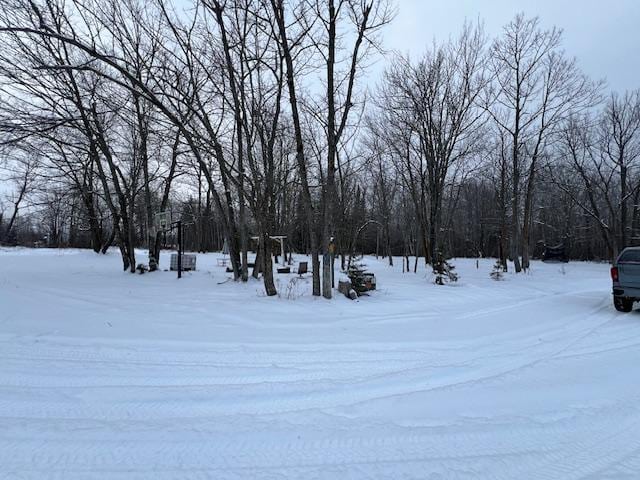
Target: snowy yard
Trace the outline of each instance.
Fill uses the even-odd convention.
[[[450,479],[633,479],[640,471],[640,311],[621,315],[612,308],[608,264],[571,263],[565,267],[535,263],[530,274],[495,282],[488,277],[493,261],[457,260],[460,284],[443,287],[432,286],[424,272],[402,274],[400,260],[393,269],[369,257],[365,263],[377,274],[379,291],[354,303],[340,296],[330,302],[305,295],[292,300],[283,297],[288,276],[279,276],[282,298],[265,298],[261,282],[235,285],[216,264],[217,254],[198,255],[198,270],[177,281],[173,271],[136,276],[121,272],[117,252],[102,257],[86,251],[7,249],[0,251],[0,478],[217,479],[294,478],[306,479],[381,478]],[[294,288],[294,297],[310,288],[309,278]]]

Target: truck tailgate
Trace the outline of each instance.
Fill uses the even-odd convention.
[[[635,263],[618,263],[619,280],[619,284],[624,287],[640,288],[640,263],[633,262]]]

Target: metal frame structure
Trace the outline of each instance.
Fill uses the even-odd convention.
[[[282,261],[282,267],[286,266],[286,260],[284,248],[284,240],[288,237],[284,235],[275,235],[271,236],[270,234],[269,239],[274,240],[278,240],[280,244],[281,253]],[[252,236],[251,239],[254,240],[259,240],[259,236]]]

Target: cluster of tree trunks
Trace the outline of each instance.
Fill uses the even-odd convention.
[[[496,255],[505,270],[510,258],[516,272],[529,269],[536,241],[568,244],[568,254],[587,258],[611,256],[639,238],[640,218],[640,93],[603,95],[603,83],[590,80],[563,51],[560,29],[542,29],[539,20],[517,15],[496,39],[488,39],[481,27],[465,24],[457,37],[429,48],[420,58],[390,55],[379,86],[368,89],[362,77],[381,44],[380,33],[393,15],[385,0],[194,0],[194,9],[179,14],[168,1],[145,4],[132,0],[14,0],[0,6],[0,82],[9,86],[0,102],[0,131],[11,193],[0,209],[0,241],[8,243],[20,236],[32,239],[46,228],[48,244],[84,244],[103,254],[112,243],[119,247],[124,271],[136,271],[136,247],[146,247],[151,270],[160,265],[160,248],[170,234],[156,229],[156,213],[169,211],[186,224],[188,245],[200,251],[228,247],[235,281],[262,274],[266,295],[277,295],[270,255],[270,234],[287,235],[291,250],[311,254],[312,294],[332,298],[336,255],[343,270],[355,252],[382,254],[393,266],[393,255],[403,255],[403,270],[417,272],[419,258],[437,270],[449,255]],[[249,249],[257,249],[256,268],[249,272]]]

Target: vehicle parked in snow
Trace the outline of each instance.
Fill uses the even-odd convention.
[[[640,301],[640,247],[626,247],[619,255],[611,268],[611,277],[613,284],[613,296],[615,309],[622,312],[631,312],[634,301]]]

